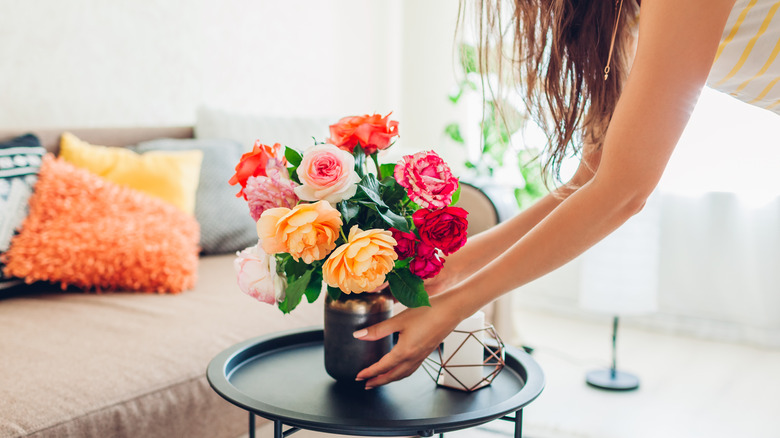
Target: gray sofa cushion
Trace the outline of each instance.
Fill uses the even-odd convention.
[[[234,196],[240,189],[236,186],[229,186],[228,181],[234,173],[234,169],[241,157],[243,148],[238,142],[225,139],[159,139],[140,143],[131,149],[141,153],[153,150],[191,150],[195,149],[203,151],[203,159],[198,189],[196,195],[195,215],[201,227],[201,246],[205,254],[220,254],[238,251],[257,243],[257,236],[255,224],[251,217],[246,203],[243,199]]]

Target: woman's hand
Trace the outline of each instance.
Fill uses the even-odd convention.
[[[371,341],[377,340],[398,332],[399,336],[398,342],[393,349],[375,364],[361,371],[357,376],[358,381],[366,380],[365,387],[369,389],[402,379],[412,374],[455,327],[460,322],[456,312],[451,311],[442,296],[438,296],[431,299],[431,307],[422,307],[406,309],[390,319],[362,330],[355,332],[355,337],[362,340]]]

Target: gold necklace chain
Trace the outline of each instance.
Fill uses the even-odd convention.
[[[618,28],[619,21],[622,8],[623,0],[616,0],[615,4],[616,14],[615,21],[612,33],[611,40],[608,57],[606,65],[604,69],[604,80],[606,81],[610,72],[610,65],[615,41]]]

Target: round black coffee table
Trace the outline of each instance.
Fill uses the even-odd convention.
[[[421,369],[406,379],[367,391],[354,385],[339,384],[325,373],[323,361],[323,333],[320,327],[273,334],[248,340],[223,351],[210,362],[207,372],[208,380],[213,389],[225,399],[249,412],[249,436],[254,437],[256,415],[274,421],[274,438],[285,437],[300,429],[350,435],[383,436],[433,435],[473,427],[499,418],[515,422],[515,438],[522,434],[522,409],[540,394],[544,386],[544,375],[537,363],[526,353],[511,347],[506,348],[506,366],[490,386],[469,393],[439,386]]]

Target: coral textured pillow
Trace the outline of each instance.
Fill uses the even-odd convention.
[[[62,136],[60,142],[60,156],[76,166],[87,169],[91,172],[121,185],[133,188],[164,200],[191,214],[194,213],[196,196],[203,153],[197,150],[168,152],[169,151],[154,151],[143,154],[139,154],[124,148],[108,147],[89,144],[66,132]]]
[[[10,248],[4,255],[6,275],[21,277],[28,283],[46,281],[60,283],[63,288],[71,285],[86,289],[177,293],[193,287],[197,275],[199,229],[196,220],[191,216],[164,202],[132,189],[115,184],[48,154],[43,161],[35,193],[30,199],[30,212],[19,233],[12,241]]]

